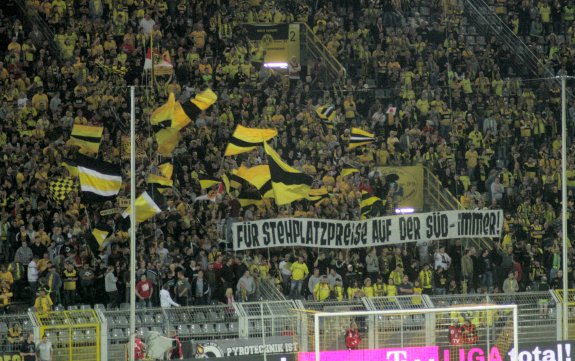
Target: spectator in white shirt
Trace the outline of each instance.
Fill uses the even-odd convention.
[[[166,283],[166,286],[165,284],[160,292],[160,306],[163,308],[171,308],[172,306],[179,307],[180,305],[174,301],[171,297],[169,290],[169,286]]]
[[[117,287],[117,283],[118,279],[114,273],[114,266],[109,266],[106,273],[104,281],[105,281],[105,290],[108,296],[108,309],[118,306],[119,300],[119,296]]]
[[[437,250],[434,255],[434,267],[436,270],[438,266],[439,267],[443,268],[446,272],[449,268],[451,263],[451,259],[449,255],[445,252],[445,247],[441,246]]]
[[[146,35],[150,35],[152,31],[155,24],[155,21],[151,18],[149,13],[146,13],[144,17],[144,18],[141,19],[139,24],[141,29],[142,33]]]
[[[27,278],[31,292],[32,298],[31,296],[31,301],[33,305],[36,295],[38,287],[38,268],[37,264],[38,256],[34,255],[32,259],[28,265],[27,274]]]
[[[42,338],[41,342],[37,345],[38,358],[36,358],[40,361],[52,361],[53,359],[53,348],[51,343],[46,335],[45,334]]]

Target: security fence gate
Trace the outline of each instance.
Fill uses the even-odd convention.
[[[33,314],[39,329],[39,337],[47,336],[54,348],[54,361],[101,361],[100,344],[101,340],[100,335],[100,320],[96,312],[97,311],[91,310],[79,310],[57,311],[45,313],[37,313]]]

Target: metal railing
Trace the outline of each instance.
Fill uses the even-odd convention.
[[[460,210],[464,209],[463,205],[445,188],[439,179],[428,167],[424,167],[424,183],[425,205],[427,209],[432,211],[435,210]],[[488,238],[474,238],[467,241],[479,249],[485,248],[490,249],[492,248],[491,240]]]
[[[258,290],[260,299],[267,300],[281,301],[286,300],[284,295],[276,286],[272,278],[267,278],[265,279],[260,279],[258,285]]]
[[[25,0],[14,0],[16,5],[22,13],[26,18],[29,26],[36,25],[39,30],[42,34],[50,46],[53,54],[56,58],[61,59],[61,55],[59,47],[54,38],[54,34],[46,22],[38,13],[36,9],[30,8],[34,5],[28,5]]]
[[[516,59],[518,65],[520,64],[521,68],[533,75],[537,75],[540,67],[545,67],[541,61],[518,36],[513,33],[505,23],[491,8],[491,7],[482,0],[466,0],[464,6],[465,15],[478,31],[485,35],[491,36],[495,36],[501,45],[512,51]],[[546,75],[553,76],[553,75],[546,67]]]
[[[341,80],[346,78],[347,74],[345,67],[332,55],[322,42],[315,34],[311,28],[305,23],[298,23],[300,26],[300,44],[302,57],[301,64],[308,64],[312,62],[323,61],[327,69],[325,81],[329,84],[339,83]]]
[[[281,337],[304,336],[299,349],[305,351],[313,344],[313,329],[308,322],[315,312],[333,312],[394,310],[427,309],[474,305],[499,305],[514,304],[518,306],[518,335],[521,343],[560,341],[563,319],[568,320],[571,332],[575,327],[575,298],[569,300],[569,317],[563,317],[560,305],[562,299],[560,291],[544,292],[526,292],[510,294],[484,294],[440,295],[429,296],[425,295],[365,298],[343,301],[327,300],[323,302],[298,300],[238,303],[230,305],[191,306],[165,309],[159,308],[138,309],[136,320],[137,332],[144,337],[149,330],[168,335],[169,330],[175,330],[182,342],[207,342],[211,341],[241,345],[245,345],[251,342],[262,344],[277,342]],[[115,310],[107,311],[100,307],[94,311],[88,310],[62,311],[62,317],[70,316],[73,322],[58,322],[58,311],[46,317],[34,313],[0,316],[0,352],[8,353],[20,347],[8,341],[8,329],[16,323],[22,326],[24,338],[30,332],[34,332],[36,343],[44,332],[58,345],[58,360],[67,360],[71,351],[66,346],[66,342],[60,342],[66,331],[77,349],[94,344],[97,332],[86,332],[86,327],[80,327],[81,334],[74,330],[74,325],[99,324],[101,359],[124,360],[129,336],[129,310]],[[494,344],[499,340],[494,336],[505,328],[503,324],[489,323],[483,315],[472,313],[449,315],[440,319],[418,315],[406,316],[399,313],[383,322],[376,318],[366,318],[362,325],[369,334],[366,345],[372,348],[382,347],[417,346],[419,342],[429,345],[445,342],[443,334],[454,317],[469,318],[485,336]],[[350,323],[343,322],[342,327]]]
[[[568,322],[567,328],[568,336],[563,339],[575,339],[575,289],[569,289],[568,292],[567,309],[568,314],[564,316],[564,312],[562,307],[556,307],[556,319],[558,320],[556,324],[557,328],[557,334],[560,335],[562,334],[563,326],[562,322]],[[559,289],[552,292],[553,300],[554,298],[555,303],[560,304],[564,303],[563,290]]]

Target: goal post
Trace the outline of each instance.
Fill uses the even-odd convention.
[[[302,347],[297,361],[498,361],[517,360],[518,340],[518,314],[517,305],[503,305],[483,304],[481,305],[459,305],[452,307],[406,309],[400,310],[315,312],[306,314],[308,320],[306,330],[301,336],[306,338],[306,347]]]

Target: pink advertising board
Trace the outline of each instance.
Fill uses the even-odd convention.
[[[320,361],[439,361],[439,347],[435,346],[429,347],[416,347],[394,348],[355,350],[321,351],[320,355]],[[298,355],[298,361],[315,361],[315,352],[300,352]]]

